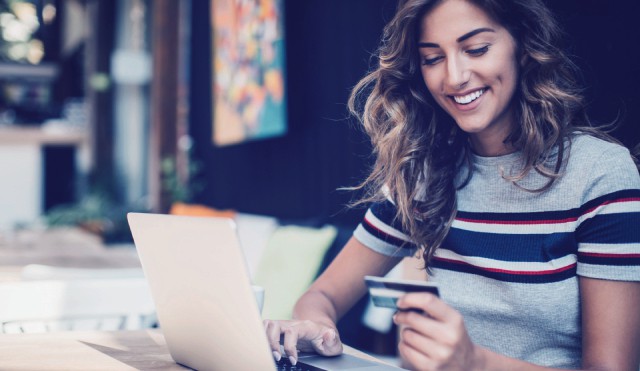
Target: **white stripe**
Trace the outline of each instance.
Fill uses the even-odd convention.
[[[577,221],[573,221],[562,223],[536,224],[508,224],[473,222],[457,220],[457,218],[452,224],[452,228],[455,228],[468,231],[504,234],[545,234],[571,232],[575,231],[577,225]]]
[[[516,224],[475,222],[466,221],[455,219],[451,227],[468,231],[489,233],[508,234],[545,234],[574,232],[579,225],[586,220],[598,215],[602,215],[631,212],[640,212],[640,201],[627,201],[625,202],[619,202],[600,206],[588,213],[580,216],[578,220],[560,223],[549,223],[539,224],[535,223],[529,224]]]
[[[584,243],[580,243],[579,246],[578,251],[584,253],[594,253],[617,254],[640,254],[640,243],[613,244]]]
[[[577,260],[575,255],[571,254],[548,262],[518,262],[504,261],[480,257],[472,257],[460,255],[450,250],[441,248],[437,249],[434,256],[456,261],[463,262],[481,268],[500,269],[514,271],[534,272],[558,269],[566,267],[576,263]]]
[[[395,203],[391,196],[389,187],[385,184],[381,189],[382,194],[384,195],[386,199],[394,205],[395,205]]]
[[[617,202],[596,207],[596,208],[588,213],[583,215],[579,219],[579,223],[598,214],[612,214],[619,213],[640,212],[640,201],[625,201],[623,202]]]
[[[366,213],[365,218],[368,222],[384,233],[407,242],[411,242],[410,238],[406,235],[392,227],[383,222],[374,215],[370,209]]]

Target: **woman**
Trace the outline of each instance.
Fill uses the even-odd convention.
[[[431,279],[440,283],[442,299],[429,294],[407,294],[398,301],[399,308],[421,308],[427,315],[403,311],[396,314],[393,321],[402,327],[399,354],[411,369],[436,370],[581,368],[611,370],[638,370],[640,345],[640,176],[630,152],[589,125],[576,81],[575,68],[559,46],[560,29],[541,0],[409,0],[402,3],[392,21],[387,25],[379,52],[379,66],[356,86],[349,103],[353,112],[359,112],[359,97],[366,96],[361,119],[377,154],[374,169],[362,186],[372,191],[365,201],[373,203],[361,224],[336,260],[297,302],[292,321],[264,321],[275,357],[280,357],[278,339],[284,333],[284,350],[294,363],[298,350],[314,350],[323,355],[338,355],[342,349],[335,323],[365,292],[363,275],[384,275],[405,256],[421,252]]]

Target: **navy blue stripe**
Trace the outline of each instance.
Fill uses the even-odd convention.
[[[640,197],[640,189],[628,189],[614,192],[599,197],[589,201],[580,207],[571,209],[564,210],[516,213],[502,213],[480,212],[457,211],[457,218],[462,219],[469,219],[481,221],[529,221],[552,220],[563,220],[569,218],[576,218],[590,210],[604,203],[627,198],[636,197]]]
[[[581,213],[584,213],[591,209],[595,208],[604,203],[627,198],[640,197],[640,189],[628,189],[610,193],[596,198],[585,203],[581,208]]]
[[[371,205],[370,210],[378,219],[387,225],[399,231],[403,231],[401,223],[397,218],[397,209],[394,204],[387,200],[382,202],[375,203]]]
[[[393,245],[399,248],[415,250],[416,249],[416,245],[390,235],[383,232],[375,228],[365,221],[364,220],[361,224],[368,233],[381,240],[385,242]]]
[[[552,211],[517,213],[500,213],[478,212],[472,212],[458,211],[456,217],[458,219],[468,219],[481,221],[529,221],[552,220],[563,220],[569,218],[576,218],[580,216],[580,211],[579,207],[574,209],[553,211]]]
[[[578,254],[578,262],[580,263],[596,265],[619,266],[640,266],[640,258],[632,257],[624,257],[616,258],[604,257],[586,256]]]
[[[541,275],[515,274],[487,271],[471,265],[454,263],[452,262],[439,260],[438,258],[434,258],[432,262],[432,268],[474,274],[493,279],[506,282],[539,284],[557,282],[565,280],[576,276],[576,267],[559,272]]]
[[[449,233],[443,244],[444,248],[451,250],[460,255],[475,256],[504,261],[519,262],[546,262],[566,256],[577,252],[577,246],[573,233],[531,234],[503,234],[469,231],[456,228],[451,228]]]
[[[580,242],[608,244],[625,243],[640,243],[640,212],[631,212],[629,213],[600,214],[586,220],[580,224],[576,231],[577,238]]]

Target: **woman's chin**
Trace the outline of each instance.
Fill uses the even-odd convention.
[[[473,123],[457,122],[458,127],[463,131],[468,134],[476,134],[480,133],[487,128],[487,125],[477,124],[479,123]]]

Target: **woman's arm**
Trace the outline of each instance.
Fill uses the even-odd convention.
[[[413,369],[423,370],[437,369],[448,366],[452,369],[473,370],[552,370],[545,367],[535,365],[492,352],[472,343],[467,334],[462,316],[455,310],[433,295],[423,294],[408,294],[399,300],[398,305],[402,308],[421,308],[432,317],[427,317],[417,313],[410,312],[398,313],[394,319],[396,323],[403,326],[399,348],[403,358],[411,364]],[[611,281],[579,277],[582,308],[583,366],[584,370],[638,371],[640,359],[640,282]]]
[[[583,365],[584,369],[605,370],[623,370],[638,371],[640,360],[640,282],[624,282],[603,280],[580,277],[580,288],[582,308],[583,354]]]
[[[401,258],[392,258],[376,252],[365,246],[356,239],[352,237],[330,265],[299,300],[294,309],[294,319],[305,319],[318,318],[326,315],[328,320],[332,323],[336,323],[338,319],[348,311],[365,293],[367,289],[363,277],[367,275],[382,276],[389,272],[392,268],[400,262]]]
[[[401,258],[392,258],[373,251],[352,237],[342,250],[323,273],[299,299],[294,308],[294,320],[288,321],[279,321],[265,320],[265,328],[275,357],[279,358],[279,342],[281,334],[284,334],[284,351],[295,364],[298,350],[307,351],[315,351],[324,355],[336,355],[341,353],[342,347],[336,327],[337,320],[352,307],[362,296],[366,291],[366,286],[363,279],[364,275],[384,275],[399,262]]]

